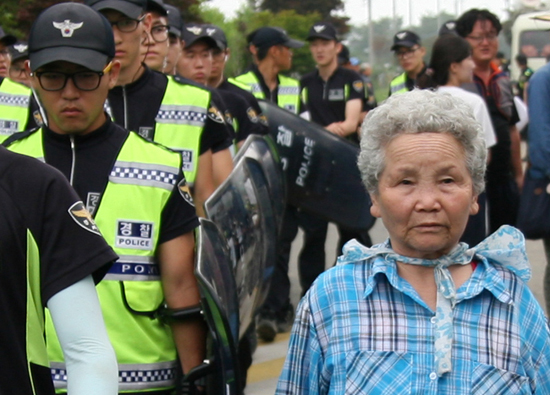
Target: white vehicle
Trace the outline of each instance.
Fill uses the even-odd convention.
[[[542,11],[524,14],[517,17],[512,27],[512,38],[510,63],[511,79],[517,81],[519,74],[519,69],[516,63],[515,58],[517,54],[522,53],[527,56],[528,65],[531,69],[536,70],[545,64],[547,56],[550,56],[550,10]]]

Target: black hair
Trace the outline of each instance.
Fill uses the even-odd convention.
[[[456,24],[456,31],[461,37],[465,37],[469,35],[472,31],[476,22],[479,21],[489,21],[497,31],[497,35],[502,30],[502,26],[497,16],[486,9],[481,10],[473,8],[469,10],[463,14],[457,19]]]
[[[471,48],[468,42],[463,38],[453,34],[444,34],[437,39],[433,46],[430,62],[427,71],[417,78],[417,83],[419,87],[423,89],[428,88],[435,88],[446,84],[449,79],[449,71],[451,64],[461,62],[471,55]]]
[[[521,53],[514,57],[518,64],[523,66],[527,65],[527,56]]]

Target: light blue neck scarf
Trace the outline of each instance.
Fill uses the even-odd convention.
[[[523,234],[514,227],[504,225],[478,245],[470,249],[466,243],[460,243],[448,254],[433,260],[406,257],[398,254],[391,248],[390,240],[367,249],[355,240],[348,242],[343,249],[343,255],[338,260],[338,264],[352,263],[379,256],[389,261],[406,263],[407,264],[434,267],[435,282],[438,290],[437,297],[435,333],[435,364],[438,376],[451,371],[451,357],[453,334],[453,310],[456,300],[456,291],[454,282],[448,268],[452,265],[465,265],[470,264],[475,255],[482,256],[492,263],[501,265],[509,269],[526,282],[531,278],[531,272],[525,249],[525,240]]]

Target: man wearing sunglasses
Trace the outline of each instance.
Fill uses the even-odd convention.
[[[230,151],[232,132],[225,123],[223,117],[209,91],[176,77],[170,77],[150,69],[143,62],[142,43],[151,27],[152,15],[146,12],[146,0],[87,0],[87,4],[104,15],[113,27],[116,49],[115,59],[121,62],[120,77],[116,87],[109,92],[107,109],[114,121],[127,129],[135,132],[148,139],[180,152],[182,156],[185,176],[192,190],[198,214],[204,216],[203,203],[231,171],[232,163]],[[221,174],[216,170],[223,169]]]
[[[198,223],[183,174],[181,155],[144,139],[112,122],[104,111],[104,105],[109,89],[115,86],[120,69],[120,62],[115,59],[115,44],[111,27],[106,19],[88,6],[76,3],[61,3],[46,10],[32,27],[29,42],[29,62],[26,67],[34,87],[47,115],[48,127],[15,135],[5,142],[11,150],[40,158],[61,171],[75,188],[106,240],[120,257],[113,265],[97,289],[108,332],[117,356],[119,372],[119,392],[132,393],[168,394],[174,388],[179,362],[185,372],[201,363],[204,356],[204,326],[200,320],[167,324],[162,318],[165,304],[171,309],[182,309],[199,304],[198,288],[194,274],[194,230]],[[58,389],[66,386],[64,358],[51,326],[46,327],[49,358],[52,363],[52,377]]]
[[[410,91],[415,87],[417,77],[423,73],[426,68],[423,58],[426,54],[426,50],[421,44],[421,39],[417,34],[411,31],[403,30],[395,34],[394,39],[394,43],[391,48],[398,60],[400,66],[403,70],[403,73],[394,78],[390,83],[390,88],[389,95],[404,93]]]

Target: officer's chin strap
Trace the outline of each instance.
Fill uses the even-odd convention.
[[[209,360],[205,360],[203,363],[191,369],[184,376],[181,380],[181,388],[179,389],[178,394],[185,395],[200,395],[204,393],[204,378],[214,372],[214,366]],[[167,325],[175,323],[190,321],[202,320],[204,319],[201,305],[197,305],[178,309],[173,309],[169,308],[165,305],[161,306],[155,313],[156,317],[163,323]]]

